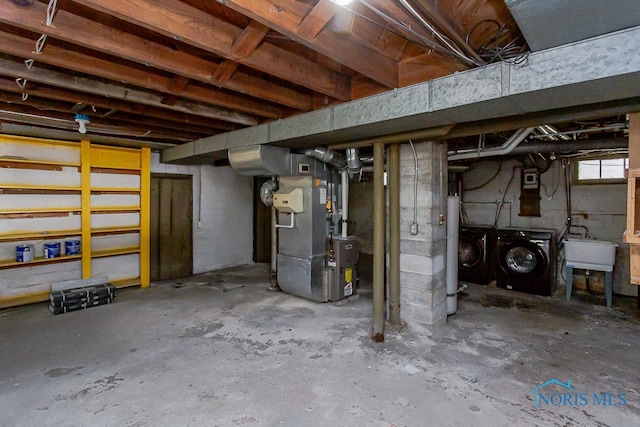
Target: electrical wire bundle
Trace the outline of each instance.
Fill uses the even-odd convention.
[[[491,24],[496,26],[496,34],[479,47],[474,49],[482,59],[488,63],[500,62],[504,62],[516,65],[522,65],[526,64],[529,54],[526,50],[525,45],[517,45],[522,36],[518,36],[504,45],[503,44],[506,37],[510,31],[505,24],[501,24],[493,19],[486,19],[476,23],[469,31],[465,40],[471,47],[470,39],[473,33],[483,24]]]

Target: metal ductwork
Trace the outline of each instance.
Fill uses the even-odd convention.
[[[230,164],[239,175],[258,176],[269,176],[292,175],[292,162],[290,149],[273,146],[259,145],[232,149],[228,149],[228,156]]]
[[[263,203],[267,206],[273,206],[273,195],[278,189],[278,183],[273,179],[266,182],[261,186],[260,191],[260,198]]]
[[[347,168],[347,162],[344,156],[337,152],[325,146],[320,146],[313,149],[307,150],[305,153],[305,155],[309,156],[331,165],[335,167],[339,170]]]
[[[362,169],[362,162],[360,158],[359,148],[346,148],[346,160],[350,175],[359,174]]]
[[[636,0],[618,0],[614,1],[594,0],[550,0],[546,1],[534,0],[505,0],[506,5],[514,18],[525,39],[533,52],[544,50],[593,37],[640,25],[640,9]]]

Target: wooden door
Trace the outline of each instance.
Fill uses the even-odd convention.
[[[150,280],[155,281],[175,279],[190,276],[192,272],[193,261],[192,236],[193,201],[192,196],[192,177],[179,175],[152,175],[151,181],[150,244]]]

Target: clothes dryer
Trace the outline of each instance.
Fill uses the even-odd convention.
[[[496,275],[497,287],[539,295],[550,296],[554,293],[556,288],[557,252],[557,231],[553,229],[532,229],[506,228],[497,230],[497,268]]]
[[[490,225],[461,225],[459,233],[458,256],[458,280],[464,282],[468,282],[485,285],[491,282],[495,277],[496,230],[494,226]]]

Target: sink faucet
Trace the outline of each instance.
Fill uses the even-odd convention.
[[[570,225],[570,227],[577,228],[582,228],[586,231],[585,232],[584,238],[586,239],[590,239],[591,238],[589,232],[588,228],[586,226],[582,225]]]

